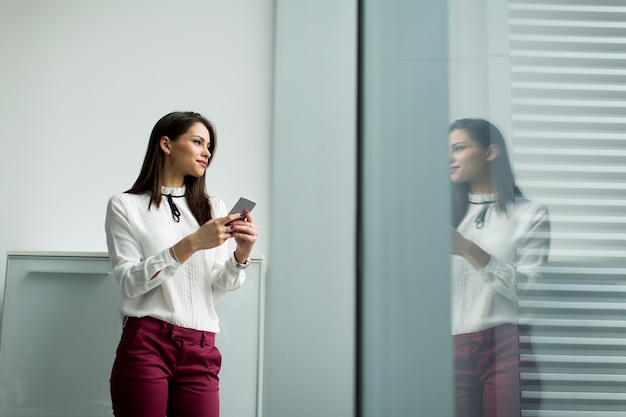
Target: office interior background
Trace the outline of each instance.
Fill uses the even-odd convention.
[[[458,117],[485,117],[497,124],[507,137],[520,186],[528,196],[549,206],[553,227],[551,257],[540,286],[520,288],[520,317],[535,330],[527,336],[536,347],[542,375],[521,375],[544,380],[542,391],[523,390],[522,398],[542,397],[542,409],[523,409],[522,416],[613,416],[626,411],[625,287],[624,142],[626,3],[622,0],[551,0],[545,3],[527,0],[319,0],[158,1],[0,0],[0,108],[5,189],[0,219],[0,292],[4,285],[7,250],[106,252],[103,224],[107,198],[128,188],[138,173],[151,127],[159,117],[173,110],[196,110],[215,122],[220,143],[208,176],[209,192],[232,205],[241,194],[257,200],[254,216],[261,233],[255,250],[267,260],[264,363],[262,409],[263,416],[451,416],[453,412],[449,282],[447,126]]]

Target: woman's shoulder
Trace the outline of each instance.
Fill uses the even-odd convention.
[[[108,201],[108,206],[110,210],[113,207],[123,207],[126,209],[134,207],[148,207],[145,205],[149,204],[150,197],[150,193],[133,194],[126,192],[121,192],[123,193],[118,193],[111,196]]]
[[[122,192],[112,195],[109,199],[109,201],[116,202],[129,202],[129,203],[142,201],[149,200],[151,194],[147,193],[136,194],[127,192]]]
[[[228,213],[227,207],[225,203],[221,199],[217,197],[211,196],[209,199],[214,215],[214,217],[223,217],[227,215]]]
[[[544,218],[548,219],[548,210],[546,206],[538,202],[529,199],[525,197],[519,197],[519,196],[515,198],[514,210],[518,218],[521,216],[537,219]]]

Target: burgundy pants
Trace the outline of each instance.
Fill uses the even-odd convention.
[[[130,318],[126,321],[114,362],[110,382],[113,409],[115,417],[198,417],[219,417],[218,373],[221,366],[221,354],[214,344],[215,334],[175,326],[153,318],[146,317],[140,319]]]
[[[510,324],[505,324],[478,332],[454,336],[454,357],[455,417],[520,417],[520,382],[517,326]]]

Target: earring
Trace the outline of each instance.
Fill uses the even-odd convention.
[[[171,153],[171,152],[169,149],[167,152],[167,155],[170,155]]]

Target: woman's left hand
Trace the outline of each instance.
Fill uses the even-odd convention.
[[[491,255],[482,249],[482,248],[472,241],[463,237],[457,230],[451,227],[450,229],[451,233],[451,254],[461,256],[467,260],[475,269],[482,269],[490,262]]]
[[[254,223],[250,212],[245,211],[246,220],[237,220],[230,223],[230,230],[231,236],[235,239],[237,246],[235,252],[235,256],[238,262],[244,262],[250,255],[257,238],[258,232],[257,226]]]

